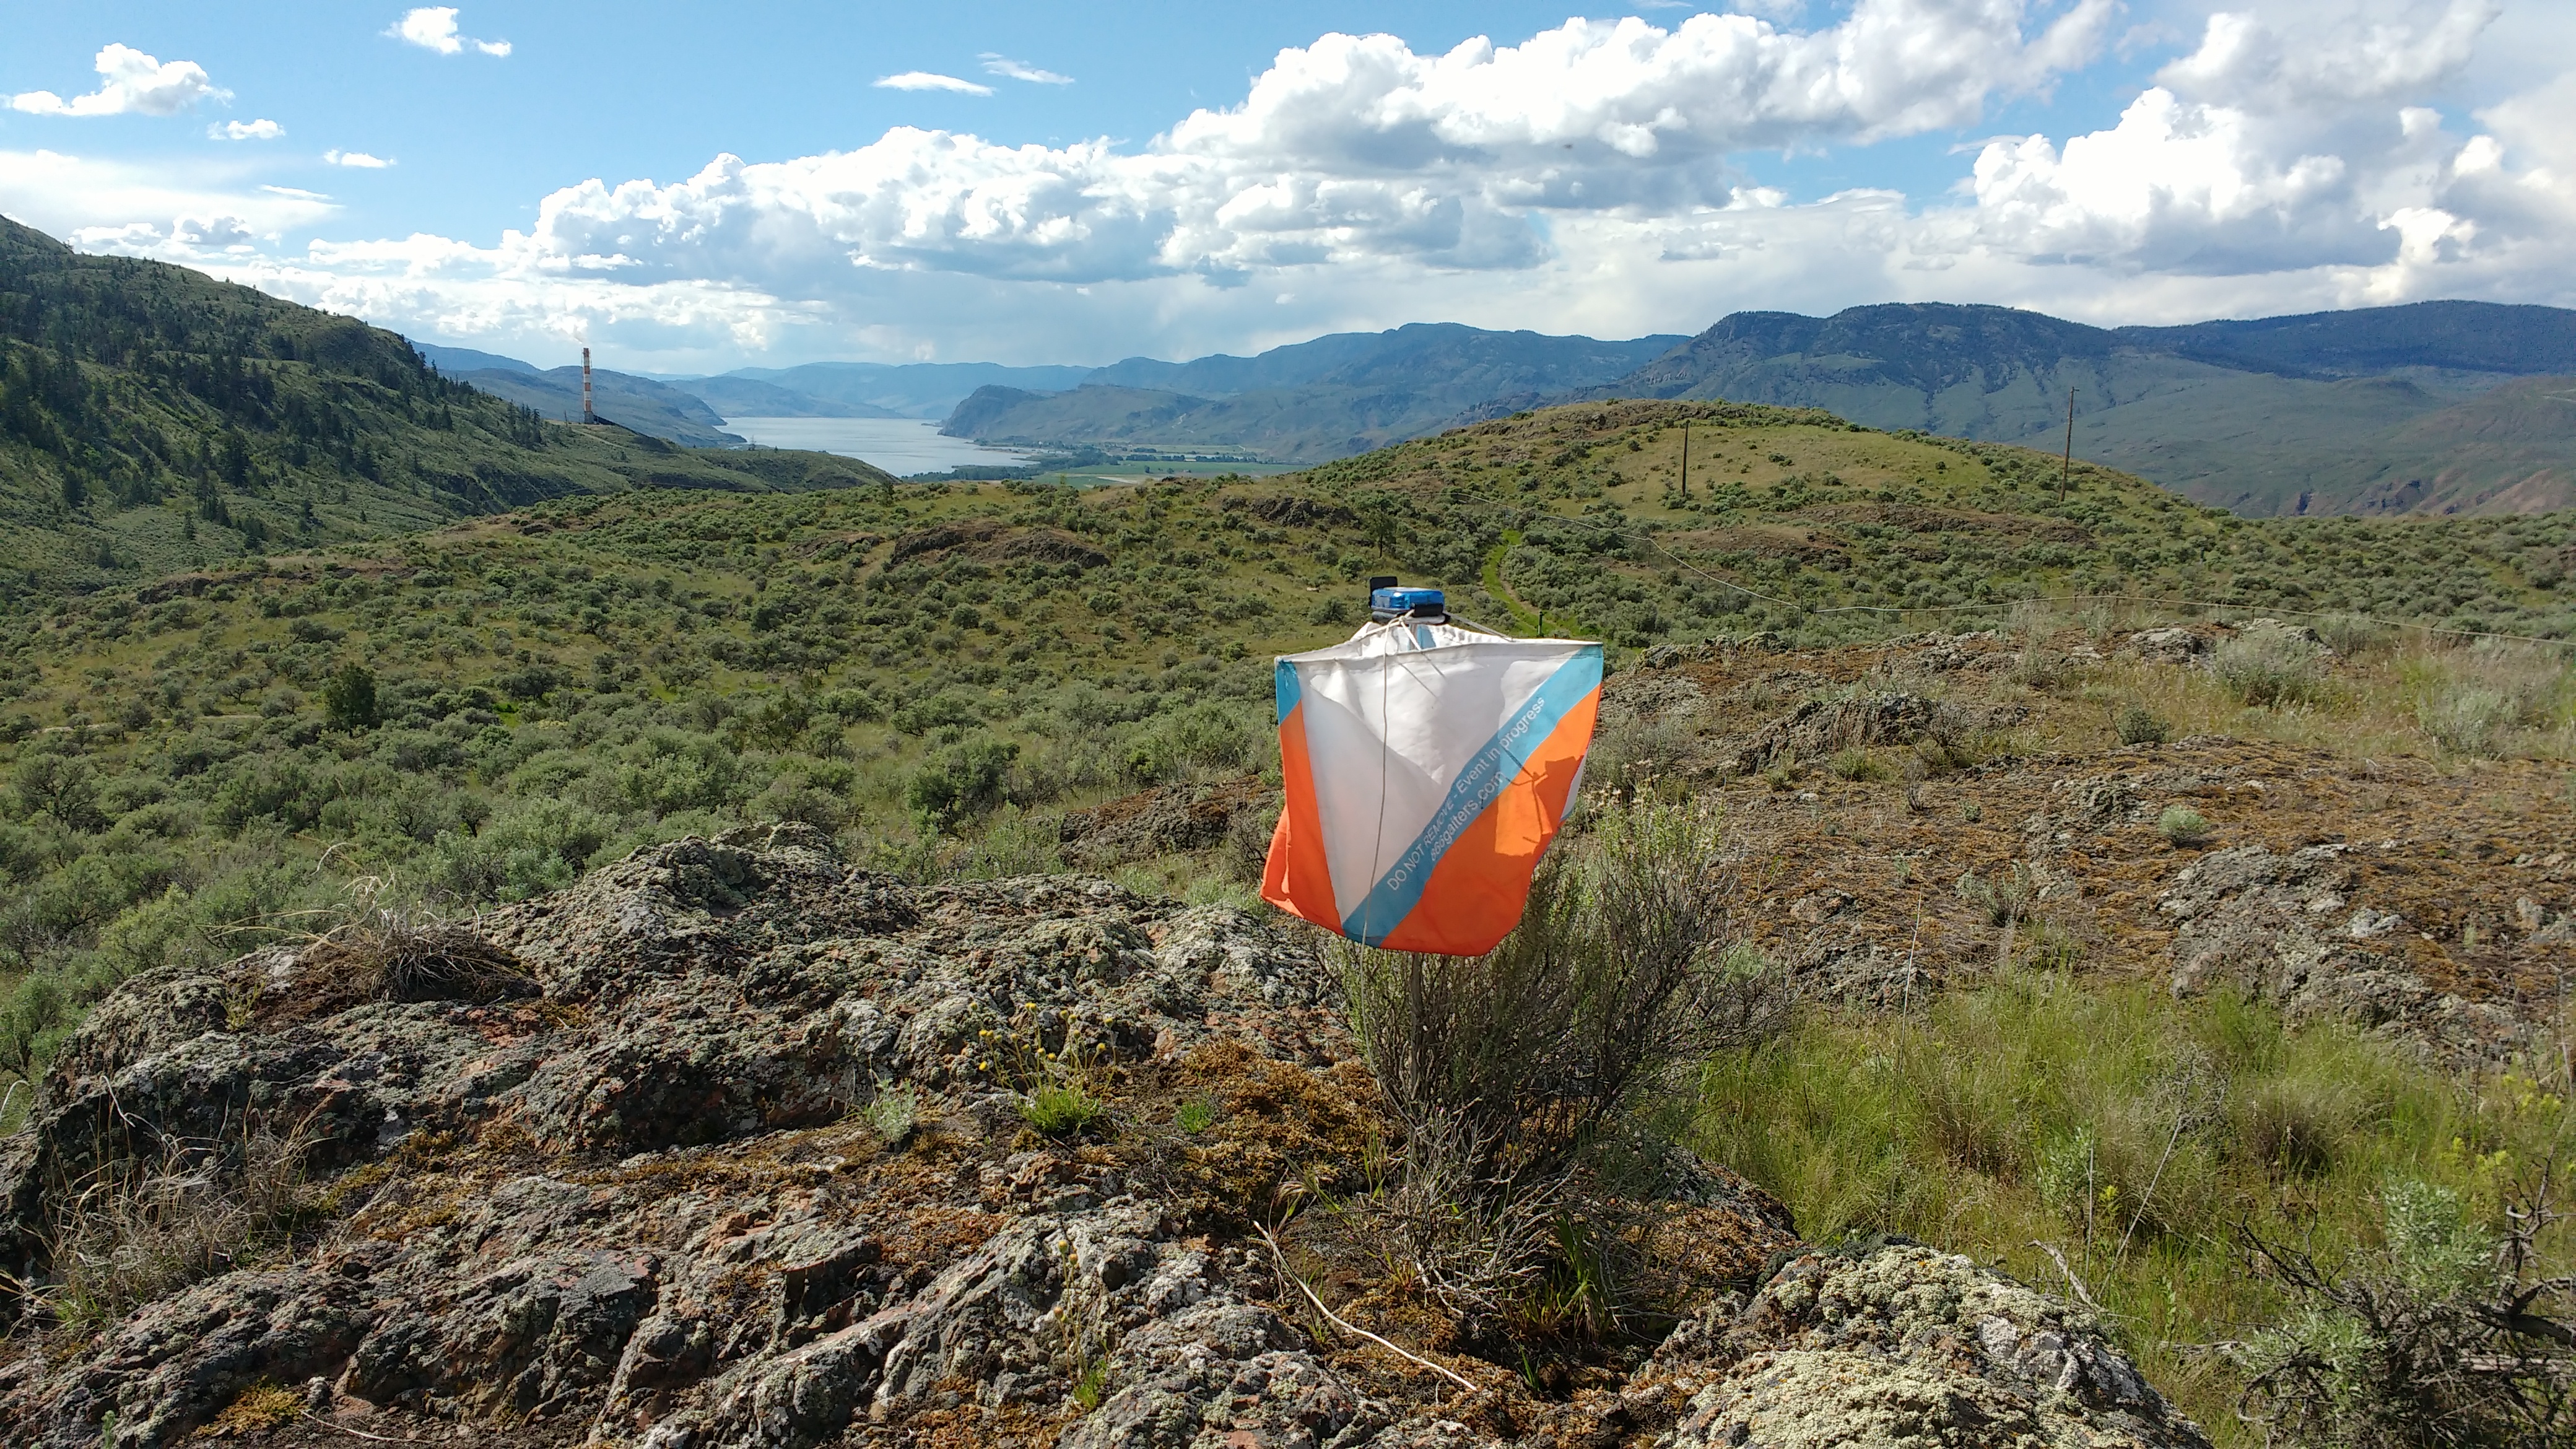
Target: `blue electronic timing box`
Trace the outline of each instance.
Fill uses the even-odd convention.
[[[1387,587],[1373,590],[1370,597],[1372,621],[1383,622],[1405,616],[1432,619],[1445,618],[1445,601],[1442,589]]]

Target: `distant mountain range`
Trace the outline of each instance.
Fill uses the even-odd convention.
[[[1657,335],[1625,341],[1482,330],[1455,324],[1415,324],[1376,334],[1336,334],[1245,358],[1221,355],[1176,364],[1135,357],[1095,371],[1069,392],[1045,393],[1006,387],[983,387],[957,406],[942,431],[1001,445],[1242,451],[1282,461],[1313,462],[1354,454],[1436,430],[1464,412],[1499,400],[1559,394],[1621,378],[1685,339]]]
[[[1320,462],[1538,405],[1622,397],[1717,399],[1821,407],[1868,425],[2050,447],[2063,440],[2071,389],[2078,456],[2150,478],[2197,500],[2249,514],[2531,511],[2576,505],[2576,310],[2445,301],[2275,318],[2105,329],[2011,308],[1940,304],[1864,306],[1821,318],[1778,312],[1735,312],[1696,336],[1658,335],[1617,342],[1436,324],[1330,335],[1245,357],[1219,354],[1179,363],[1135,356],[1104,367],[830,363],[661,380],[597,373],[598,411],[632,428],[700,446],[729,445],[725,417],[941,417],[943,433],[991,444],[1054,451],[1189,452],[1293,463]],[[555,417],[577,410],[578,378],[463,349],[420,348],[457,378]]]
[[[1630,375],[1570,397],[1715,398],[1823,407],[1865,424],[2043,446],[2064,432],[2070,387],[2074,392],[2076,454],[2244,514],[2525,511],[2576,504],[2576,406],[2559,400],[2576,389],[2576,311],[2451,301],[2245,321],[2102,329],[2008,308],[1925,304],[1861,307],[1821,319],[1783,313],[1736,313]]]

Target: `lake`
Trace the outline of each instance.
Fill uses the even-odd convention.
[[[1030,462],[1026,455],[938,434],[938,423],[928,420],[894,419],[775,417],[727,417],[723,427],[753,443],[778,448],[819,451],[857,458],[899,476],[945,471],[958,466],[1016,467]]]

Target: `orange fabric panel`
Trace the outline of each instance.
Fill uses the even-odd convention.
[[[1569,797],[1591,741],[1600,696],[1597,689],[1566,714],[1513,780],[1459,837],[1434,868],[1417,905],[1382,942],[1386,949],[1474,956],[1492,950],[1518,923],[1526,905],[1529,880],[1566,812]]]
[[[1280,722],[1284,805],[1265,864],[1261,896],[1273,905],[1329,929],[1338,930],[1340,921],[1326,857],[1307,744],[1302,704]]]

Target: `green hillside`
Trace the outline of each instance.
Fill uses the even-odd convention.
[[[235,562],[269,552],[407,531],[568,495],[667,487],[763,491],[887,484],[886,475],[854,460],[780,452],[695,453],[619,429],[567,427],[437,375],[397,335],[161,263],[80,255],[37,232],[0,219],[0,604]]]
[[[671,381],[666,387],[698,399],[718,417],[862,417],[889,418],[907,416],[892,409],[816,395],[745,377],[716,376]]]

